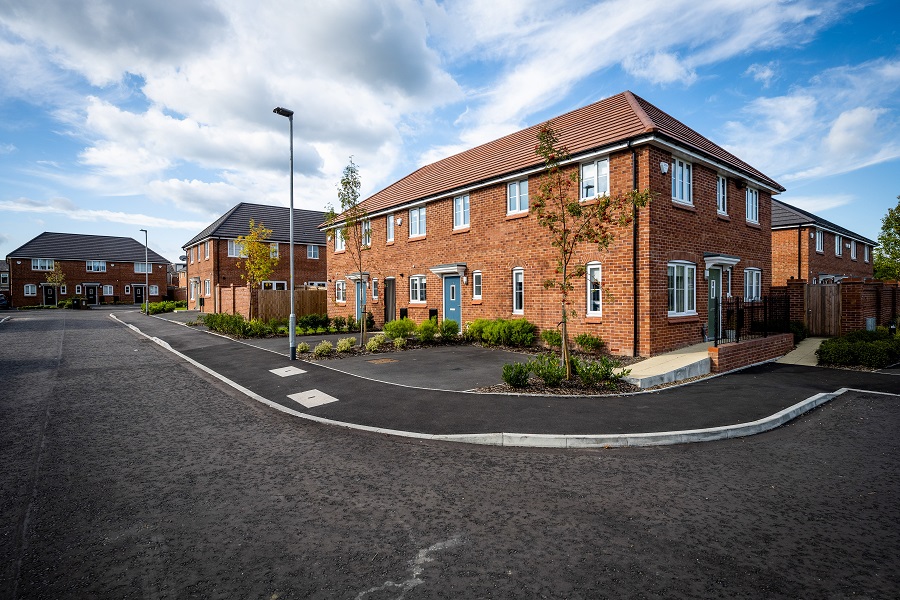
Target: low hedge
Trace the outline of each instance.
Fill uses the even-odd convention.
[[[885,329],[873,331],[864,330],[851,332],[841,337],[824,340],[816,352],[819,364],[835,366],[859,366],[878,369],[887,367],[900,362],[900,336],[893,336]]]
[[[499,318],[494,320],[484,319],[477,319],[467,326],[465,336],[467,340],[477,342],[489,346],[529,347],[534,344],[536,337],[536,326],[525,319],[516,319],[508,320]]]

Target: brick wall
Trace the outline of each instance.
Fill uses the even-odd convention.
[[[866,329],[866,318],[876,318],[876,325],[887,325],[897,316],[898,302],[898,282],[866,281],[859,279],[845,279],[840,283],[841,295],[841,335],[857,330]]]
[[[711,371],[715,373],[724,372],[770,360],[785,355],[793,349],[793,334],[775,334],[764,338],[760,338],[712,347],[708,350],[711,363]]]
[[[680,207],[671,200],[671,174],[661,174],[660,162],[669,163],[672,155],[653,146],[637,147],[638,189],[650,189],[656,197],[638,216],[638,270],[633,269],[632,225],[614,228],[614,241],[605,252],[587,247],[580,248],[574,262],[601,262],[604,299],[601,317],[586,317],[586,280],[577,281],[570,302],[577,315],[569,318],[569,333],[589,332],[602,337],[613,354],[631,355],[634,347],[634,285],[637,278],[639,322],[638,355],[651,355],[701,341],[701,325],[706,323],[705,252],[741,256],[741,261],[733,271],[731,284],[734,295],[743,295],[743,268],[754,267],[762,269],[764,292],[771,284],[771,196],[759,191],[759,224],[747,224],[744,217],[744,194],[733,180],[729,182],[729,216],[716,215],[716,172],[694,163],[693,207]],[[525,273],[525,317],[542,329],[556,327],[562,317],[558,293],[544,288],[543,281],[555,276],[556,260],[549,235],[532,214],[507,216],[505,183],[470,191],[470,227],[454,232],[452,197],[427,204],[427,234],[424,239],[408,239],[409,211],[395,213],[395,241],[386,244],[386,216],[378,216],[372,220],[373,246],[365,252],[365,269],[383,291],[385,278],[396,278],[396,312],[387,319],[398,317],[400,308],[407,308],[410,318],[418,322],[427,318],[429,309],[436,309],[443,320],[442,279],[429,268],[448,263],[465,263],[468,280],[463,285],[462,320],[467,323],[477,318],[517,318],[512,313],[512,269],[522,267]],[[668,318],[667,263],[674,259],[686,259],[697,264],[697,316]],[[355,285],[344,276],[357,270],[348,252],[334,253],[333,240],[329,246],[329,315],[354,315],[356,310]],[[610,186],[613,193],[624,193],[633,187],[630,150],[610,155]],[[426,275],[428,292],[426,304],[409,303],[409,276]],[[380,326],[385,320],[383,294],[377,299],[368,298],[367,306]],[[483,272],[483,299],[472,300],[472,272]],[[335,302],[335,279],[345,279],[347,302]],[[531,198],[539,187],[539,177],[528,180]]]
[[[246,285],[242,276],[244,272],[240,265],[243,259],[228,256],[228,239],[210,239],[209,257],[206,256],[205,246],[207,242],[203,242],[187,249],[187,275],[188,297],[191,280],[199,279],[200,285],[198,294],[192,299],[188,300],[188,309],[199,309],[199,297],[204,294],[205,306],[205,312],[218,312],[218,298],[213,292],[217,284],[223,287]],[[295,284],[301,285],[309,281],[325,282],[327,276],[327,252],[325,246],[319,247],[319,259],[307,259],[307,244],[295,244],[294,256],[295,274]],[[290,278],[289,243],[279,243],[279,261],[269,280],[288,282]],[[210,280],[210,294],[205,297],[205,280]]]
[[[836,253],[835,233],[823,232],[824,239],[822,252],[816,250],[815,234],[816,228],[804,227],[799,229],[800,235],[798,240],[798,229],[772,231],[773,282],[777,285],[782,285],[792,277],[796,279],[804,279],[815,283],[822,274],[836,275],[847,277],[872,278],[874,274],[871,246],[869,250],[869,260],[865,261],[865,245],[856,243],[857,253],[855,259],[851,257],[851,249],[847,247],[852,241],[842,237],[842,253],[839,257]],[[798,275],[798,250],[800,255],[800,263]]]
[[[230,286],[220,286],[216,288],[215,292],[217,312],[231,314],[237,314],[241,315],[246,319],[250,319],[250,310],[251,296],[250,289],[245,286]],[[253,300],[257,300],[254,295]]]
[[[89,283],[99,283],[98,298],[99,303],[112,303],[117,297],[119,302],[134,302],[135,286],[144,287],[145,281],[145,273],[135,273],[135,264],[132,262],[106,261],[106,272],[87,272],[86,261],[73,261],[63,260],[55,262],[60,265],[65,276],[66,294],[61,294],[56,298],[56,302],[77,296],[76,286],[82,285],[80,297],[87,295],[82,284]],[[32,271],[31,266],[31,259],[10,259],[10,296],[14,307],[40,305],[44,303],[42,285],[46,283],[47,271]],[[151,263],[154,272],[149,275],[149,284],[158,288],[159,294],[146,298],[151,302],[161,301],[166,293],[166,265]],[[24,296],[24,287],[28,284],[37,285],[37,296]],[[107,296],[102,293],[104,284],[113,286],[112,294]],[[129,291],[126,295],[126,285]]]

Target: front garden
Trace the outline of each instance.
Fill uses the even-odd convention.
[[[900,363],[900,336],[892,332],[886,327],[878,327],[873,331],[863,330],[851,332],[843,336],[828,339],[823,341],[816,353],[819,365],[848,368],[881,369]]]

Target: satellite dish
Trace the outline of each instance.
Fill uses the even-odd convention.
[[[179,261],[184,262],[186,261],[187,257],[186,255],[183,255],[179,257]]]

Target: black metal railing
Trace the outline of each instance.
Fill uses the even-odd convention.
[[[765,337],[774,333],[785,333],[790,331],[790,301],[788,295],[767,295],[758,300],[746,301],[741,298],[716,299],[715,310],[711,320],[715,323],[709,336],[717,347],[721,343],[739,342],[743,340]]]

